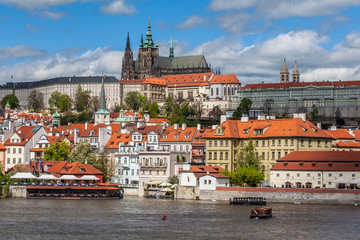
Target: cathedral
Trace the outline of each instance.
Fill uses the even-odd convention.
[[[143,79],[151,76],[158,77],[165,75],[200,73],[205,73],[211,71],[210,67],[203,55],[175,57],[174,55],[173,40],[171,35],[171,40],[169,52],[169,57],[159,56],[159,49],[158,44],[153,44],[150,21],[149,19],[145,42],[143,40],[143,36],[142,34],[138,54],[138,59],[134,61],[133,53],[130,46],[129,32],[128,34],[125,51],[122,63],[122,80],[135,79]]]

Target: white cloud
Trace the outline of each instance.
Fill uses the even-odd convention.
[[[32,58],[41,56],[45,56],[47,54],[46,51],[42,50],[36,50],[33,46],[19,45],[18,46],[10,47],[8,47],[0,49],[0,59],[11,60],[26,58]]]
[[[256,0],[213,0],[209,7],[211,10],[216,11],[242,9],[248,8],[253,6],[258,1]]]
[[[247,46],[242,45],[240,41],[236,38],[222,37],[209,42],[203,43],[191,51],[185,53],[184,55],[200,54],[204,53],[207,60],[211,64],[214,69],[220,68],[223,73],[235,73],[239,78],[242,83],[279,82],[279,75],[282,64],[283,58],[286,58],[290,73],[294,66],[294,61],[297,60],[301,76],[301,81],[345,80],[353,80],[360,79],[360,48],[357,48],[360,41],[360,33],[347,34],[343,42],[331,50],[328,50],[320,46],[329,39],[313,31],[304,31],[284,33],[258,44]],[[348,41],[355,44],[349,46]]]
[[[106,14],[115,15],[121,14],[128,15],[133,15],[137,13],[137,11],[135,7],[131,4],[126,4],[126,1],[124,0],[114,0],[114,1],[106,3],[105,4],[105,5],[100,8],[101,11]]]
[[[179,29],[192,29],[197,27],[205,23],[209,20],[208,18],[204,18],[194,15],[195,16],[190,16],[187,20],[181,23],[176,26]]]
[[[45,10],[41,12],[42,15],[47,18],[52,20],[56,20],[55,21],[60,19],[61,18],[68,15],[67,14],[66,12],[61,12],[51,11]]]
[[[89,50],[78,56],[69,56],[65,54],[58,53],[44,58],[37,58],[32,60],[11,65],[2,65],[0,68],[0,81],[3,83],[9,79],[9,76],[13,75],[15,81],[31,81],[63,76],[71,76],[75,75],[78,76],[101,75],[101,73],[111,76],[120,77],[123,52],[119,51],[114,51],[110,48],[105,48],[101,49],[99,48],[94,50]]]
[[[33,11],[31,10],[41,9],[45,9],[60,5],[64,5],[78,1],[80,0],[0,0],[0,3],[10,5],[23,9]]]

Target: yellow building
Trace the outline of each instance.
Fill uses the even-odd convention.
[[[331,151],[331,145],[332,137],[322,130],[317,127],[309,121],[305,121],[300,118],[293,118],[291,119],[257,120],[249,120],[245,121],[237,120],[227,120],[221,124],[206,137],[206,165],[212,166],[217,165],[230,171],[234,171],[236,166],[236,155],[239,148],[246,145],[249,140],[252,140],[261,158],[261,168],[266,180],[270,180],[270,169],[275,165],[276,160],[294,151]]]

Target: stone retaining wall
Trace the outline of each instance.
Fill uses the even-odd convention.
[[[27,193],[26,186],[10,186],[10,191],[11,197],[21,198],[25,198],[27,197]]]
[[[176,193],[176,199],[196,199],[196,195],[201,200],[220,200],[229,201],[230,198],[237,197],[265,197],[268,202],[277,202],[292,203],[296,202],[305,203],[315,203],[338,204],[360,204],[360,190],[350,190],[328,189],[294,189],[272,188],[238,188],[223,187],[219,188],[215,191],[205,190],[198,190],[194,187],[183,187],[179,186]]]

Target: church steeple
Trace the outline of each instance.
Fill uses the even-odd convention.
[[[144,45],[143,40],[143,34],[141,34],[141,37],[140,48],[143,48]]]
[[[171,39],[169,53],[169,58],[172,60],[174,58],[174,54],[173,41],[173,36],[171,32]]]
[[[149,47],[153,48],[154,47],[154,43],[152,39],[152,34],[151,30],[150,17],[149,18],[148,29],[146,35],[146,39],[144,45],[145,48],[151,48]]]
[[[284,57],[284,60],[282,68],[280,72],[280,83],[284,83],[289,82],[289,72],[286,64],[286,60]]]
[[[295,64],[294,69],[292,73],[292,81],[295,82],[299,82],[300,80],[300,75],[297,64],[297,62],[295,59]]]
[[[131,50],[129,37],[129,33],[128,31],[127,40],[125,51],[126,50],[132,51]]]
[[[105,95],[104,82],[104,76],[102,76],[102,82],[100,96],[100,109],[102,110],[106,110],[106,99]]]

